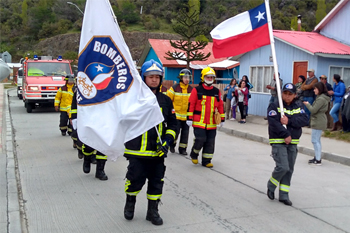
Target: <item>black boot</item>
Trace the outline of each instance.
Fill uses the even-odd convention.
[[[125,219],[130,220],[132,220],[134,216],[134,212],[136,200],[136,196],[133,196],[127,195],[126,199],[126,203],[124,209],[124,215]]]
[[[105,167],[106,160],[96,159],[97,163],[96,165],[96,169],[95,178],[99,178],[101,180],[108,180],[108,178],[104,171],[104,167]]]
[[[179,148],[179,154],[187,156],[185,155],[188,155],[186,151],[186,148]]]
[[[171,153],[175,153],[175,144],[174,144],[170,146],[170,151]]]
[[[79,159],[83,159],[84,155],[81,150],[78,149],[78,157]]]
[[[91,163],[93,164],[97,164],[96,157],[95,153],[94,155],[93,153],[91,156]]]
[[[91,165],[91,161],[90,157],[92,156],[88,156],[84,155],[83,170],[84,173],[90,173]]]
[[[148,200],[148,207],[146,219],[147,220],[152,222],[152,224],[157,225],[162,225],[163,223],[163,221],[158,212],[158,203],[160,202],[159,198],[158,200]]]

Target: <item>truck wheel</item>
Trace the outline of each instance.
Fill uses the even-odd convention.
[[[22,94],[18,94],[18,97],[21,101],[23,98]]]
[[[33,108],[33,105],[28,103],[26,103],[26,109],[27,113],[31,113]]]

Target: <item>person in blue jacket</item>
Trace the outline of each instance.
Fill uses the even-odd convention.
[[[237,86],[237,82],[235,78],[233,78],[230,82],[224,89],[224,91],[228,91],[227,93],[226,102],[225,100],[225,105],[226,119],[228,120],[230,119],[231,105],[231,101],[234,97],[233,93],[235,92],[235,87]],[[234,119],[233,116],[231,116],[232,120]]]
[[[333,131],[340,130],[342,127],[342,125],[339,120],[339,111],[343,97],[345,93],[346,89],[344,82],[341,79],[340,75],[336,74],[334,74],[333,79],[334,84],[333,87],[333,97],[332,95],[333,106],[330,112],[331,117],[332,115],[333,121],[333,128],[330,130]]]

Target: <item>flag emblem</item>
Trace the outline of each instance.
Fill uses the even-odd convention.
[[[78,64],[79,70],[77,80],[77,86],[82,98],[81,98],[78,105],[87,105],[101,103],[109,100],[122,93],[126,93],[132,84],[133,80],[130,70],[129,65],[126,61],[113,40],[108,36],[95,36],[90,41],[80,55]]]
[[[272,110],[267,114],[270,116],[276,116],[277,114],[278,113],[274,110]]]

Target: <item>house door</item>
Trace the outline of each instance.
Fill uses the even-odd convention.
[[[293,84],[295,84],[299,81],[298,80],[299,75],[304,75],[306,79],[307,77],[307,72],[308,62],[306,61],[304,62],[294,62],[293,73]]]

